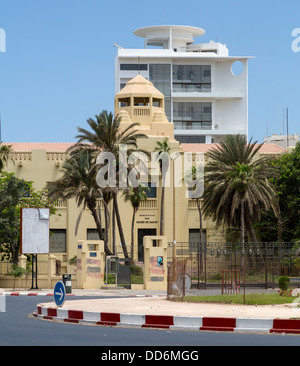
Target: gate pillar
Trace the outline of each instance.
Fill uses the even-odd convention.
[[[77,267],[76,271],[77,275],[77,284],[78,288],[89,289],[100,289],[104,284],[104,271],[105,267],[104,250],[104,242],[97,240],[82,240],[77,243],[78,247],[77,252]]]
[[[168,244],[167,241],[167,237],[163,236],[146,236],[143,238],[144,254],[144,288],[147,290],[167,290],[167,248]]]

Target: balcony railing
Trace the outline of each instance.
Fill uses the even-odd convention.
[[[193,83],[173,83],[173,92],[176,93],[210,93],[211,91],[211,84],[209,83],[200,83],[202,84],[197,83],[191,84]]]
[[[58,199],[55,203],[55,208],[67,208],[67,200],[62,199]]]
[[[133,111],[134,111],[134,116],[150,116],[150,109],[149,107],[143,108],[139,108],[135,107]]]
[[[140,208],[155,209],[157,208],[157,199],[149,199],[149,198],[145,201],[141,201],[140,206]]]

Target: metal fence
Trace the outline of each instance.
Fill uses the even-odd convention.
[[[222,271],[227,270],[232,270],[241,271],[244,275],[246,286],[271,288],[278,287],[278,278],[282,275],[286,275],[290,277],[292,287],[300,285],[300,242],[296,243],[281,243],[275,242],[245,243],[243,247],[240,243],[208,242],[206,243],[182,242],[174,244],[169,242],[168,255],[168,262],[171,263],[174,258],[187,260],[186,271],[191,280],[191,288],[221,287],[222,283]]]

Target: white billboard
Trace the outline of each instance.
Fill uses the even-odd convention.
[[[20,254],[44,254],[49,253],[49,218],[50,214],[48,208],[21,208],[21,237]]]

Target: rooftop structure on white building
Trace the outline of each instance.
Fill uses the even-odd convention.
[[[144,39],[144,48],[136,49],[128,49],[118,46],[115,62],[115,93],[119,92],[126,84],[130,80],[139,74],[153,83],[156,88],[164,94],[165,112],[169,121],[174,123],[175,138],[182,143],[216,143],[221,141],[224,136],[231,134],[240,134],[248,137],[248,60],[252,57],[242,56],[230,56],[227,46],[218,42],[211,41],[207,43],[195,43],[195,39],[204,35],[206,31],[201,28],[189,26],[165,25],[145,27],[135,30],[133,34]]]
[[[275,144],[284,148],[294,147],[300,141],[299,138],[299,134],[296,133],[292,135],[291,134],[285,135],[281,135],[273,134],[270,136],[264,138],[264,143],[270,143]]]

